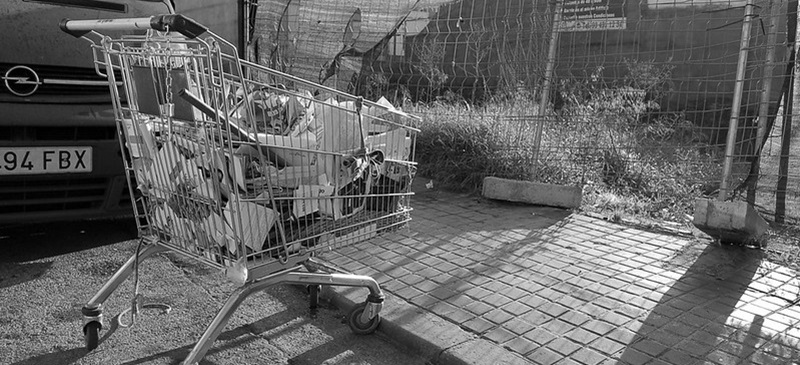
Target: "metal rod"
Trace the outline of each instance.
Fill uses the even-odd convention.
[[[152,29],[151,27],[152,17],[140,17],[138,18],[100,19],[84,20],[77,20],[63,19],[59,25],[62,31],[79,36],[91,31],[124,31]]]
[[[130,31],[151,29],[161,31],[176,31],[187,37],[192,39],[203,34],[209,30],[206,27],[195,21],[180,14],[162,14],[148,17],[132,18],[99,19],[81,20],[76,20],[62,19],[59,25],[63,31],[76,37],[80,37],[91,31],[97,32],[110,31]]]
[[[784,115],[783,122],[780,157],[778,169],[778,180],[776,186],[775,217],[775,223],[784,223],[786,214],[786,199],[788,182],[789,160],[791,136],[793,123],[800,123],[800,104],[800,77],[800,64],[798,64],[800,48],[800,27],[796,27],[793,42],[793,48],[794,62],[792,75],[793,79],[791,91],[787,96],[787,101],[784,106],[786,110]],[[797,17],[795,20],[796,24],[800,23],[800,2],[798,2]]]
[[[375,279],[369,276],[335,273],[325,274],[301,272],[293,272],[285,275],[282,283],[289,284],[310,285],[314,284],[336,286],[359,287],[364,287],[368,289],[372,295],[379,296],[383,296],[383,292]]]
[[[128,260],[103,286],[87,304],[87,307],[92,307],[100,305],[119,287],[119,285],[129,277],[133,270],[134,265],[137,259],[136,253],[128,259]],[[143,249],[139,252],[138,259],[139,262],[156,253],[170,250],[162,246],[151,243],[144,245]]]
[[[537,120],[534,133],[534,147],[532,161],[531,178],[534,179],[538,176],[539,167],[538,162],[541,140],[543,131],[543,126],[547,113],[552,85],[552,79],[554,74],[559,38],[562,6],[560,2],[556,0],[552,0],[550,4],[553,12],[550,41],[548,51],[548,56],[541,90]]]
[[[298,271],[302,266],[294,266],[278,272],[270,276],[248,283],[234,291],[209,325],[202,336],[182,363],[188,365],[198,363],[205,355],[224,328],[232,315],[244,300],[254,293],[259,292],[269,287],[282,284],[319,285],[330,285],[339,286],[362,287],[369,289],[370,294],[382,299],[384,295],[375,279],[365,276],[333,273],[329,274],[318,274]]]
[[[188,365],[196,364],[204,357],[208,350],[212,347],[214,342],[225,327],[232,315],[244,300],[254,293],[279,283],[278,279],[274,277],[265,279],[259,282],[252,282],[235,290],[229,297],[223,306],[218,312],[201,337],[184,360],[183,364]],[[286,272],[296,269],[292,268]]]
[[[735,145],[738,128],[738,121],[740,112],[748,54],[754,8],[753,0],[748,0],[745,6],[737,69],[731,113],[727,137],[725,157],[718,198],[721,201],[727,200],[733,162]]]
[[[758,125],[752,172],[752,181],[748,189],[747,202],[752,205],[755,204],[755,195],[757,187],[760,164],[760,157],[764,143],[764,138],[768,124],[774,68],[775,51],[777,46],[776,42],[777,36],[777,24],[780,7],[771,0],[768,4],[770,9],[769,28],[767,39],[767,52],[764,63],[762,92],[759,107]]]

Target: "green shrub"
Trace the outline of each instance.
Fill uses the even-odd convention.
[[[416,147],[420,175],[434,179],[439,186],[460,191],[479,191],[484,177],[491,176],[566,185],[584,186],[584,210],[678,221],[684,221],[696,198],[715,185],[721,169],[721,160],[714,149],[708,148],[694,125],[681,114],[662,111],[657,99],[670,90],[670,67],[657,67],[651,63],[628,61],[629,75],[614,84],[604,83],[601,67],[583,78],[562,82],[559,88],[563,104],[555,114],[537,118],[538,103],[528,95],[497,100],[474,109],[464,103],[435,103],[415,106],[413,112],[423,116]],[[535,134],[537,123],[541,123],[541,143],[537,153]]]
[[[692,210],[694,200],[715,183],[721,169],[719,156],[705,145],[696,127],[681,114],[662,111],[658,101],[662,95],[670,90],[670,68],[629,61],[629,74],[618,84],[606,84],[599,76],[603,71],[600,67],[591,75],[580,80],[573,80],[562,89],[564,104],[552,123],[546,125],[542,147],[550,153],[541,157],[540,162],[571,171],[568,183],[584,184],[585,189],[583,209],[652,218],[683,221]]]
[[[439,186],[462,192],[472,192],[480,189],[484,176],[494,176],[517,179],[528,179],[532,167],[533,137],[533,122],[525,119],[526,109],[535,107],[532,102],[524,105],[513,103],[496,103],[479,110],[474,110],[461,103],[435,103],[427,105],[417,105],[413,112],[424,117],[419,127],[423,132],[417,137],[416,154],[419,165],[418,174],[434,179]]]

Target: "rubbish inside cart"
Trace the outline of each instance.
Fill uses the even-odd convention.
[[[90,40],[97,72],[118,88],[110,88],[129,181],[135,181],[129,189],[143,246],[83,308],[85,343],[90,350],[98,346],[99,331],[103,326],[102,302],[138,267],[138,262],[159,251],[175,251],[221,271],[241,286],[231,295],[184,362],[194,364],[204,356],[241,301],[258,290],[280,283],[366,287],[370,291],[363,305],[355,307],[347,321],[355,333],[370,333],[378,327],[384,295],[374,278],[341,272],[313,257],[318,253],[373,238],[402,226],[410,220],[411,183],[416,170],[413,153],[417,118],[395,108],[384,99],[373,102],[285,74],[238,58],[236,47],[190,19],[179,15],[162,15],[149,18],[113,20],[64,20],[60,25],[67,33]],[[145,34],[110,37],[105,33],[150,28]],[[321,100],[313,95],[327,95]]]

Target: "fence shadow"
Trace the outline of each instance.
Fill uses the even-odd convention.
[[[763,252],[735,246],[708,245],[693,262],[681,262],[680,254],[676,258],[678,266],[689,265],[684,274],[668,289],[645,319],[621,356],[620,362],[626,364],[637,364],[649,361],[653,358],[662,358],[687,364],[705,361],[705,357],[719,348],[722,343],[738,330],[744,339],[731,356],[736,363],[743,361],[754,352],[762,334],[763,317],[756,316],[747,329],[732,325],[727,321],[741,300],[755,276],[762,260]]]

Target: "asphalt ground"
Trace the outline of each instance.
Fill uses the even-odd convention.
[[[5,251],[0,262],[0,364],[176,364],[184,359],[234,287],[218,272],[172,254],[159,254],[142,262],[139,272],[139,291],[144,297],[145,304],[156,303],[169,306],[169,312],[156,308],[143,308],[132,327],[122,327],[117,321],[118,315],[129,307],[133,292],[133,279],[124,282],[104,304],[106,328],[101,332],[100,346],[88,354],[84,346],[81,308],[136,250],[135,226],[125,221],[105,221],[7,227],[0,228],[0,244]],[[365,336],[354,335],[343,321],[345,313],[323,300],[318,311],[312,317],[304,287],[279,285],[252,296],[243,303],[201,363],[208,364],[424,364],[425,360],[380,332]],[[130,324],[130,317],[123,316],[122,325]]]

